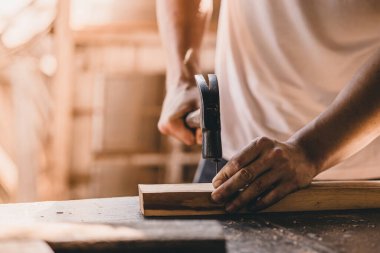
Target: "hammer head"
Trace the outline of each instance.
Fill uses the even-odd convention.
[[[199,89],[200,93],[201,102],[200,115],[200,126],[202,129],[202,136],[203,140],[202,147],[202,157],[205,159],[212,159],[217,160],[222,158],[221,130],[220,119],[220,109],[219,94],[218,83],[217,78],[215,74],[209,74],[208,77],[209,83],[206,82],[205,78],[201,75],[195,75],[195,79]]]

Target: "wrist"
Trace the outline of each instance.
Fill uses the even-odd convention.
[[[189,49],[184,56],[180,57],[174,57],[174,59],[168,61],[171,64],[168,64],[166,74],[166,81],[167,89],[170,89],[172,87],[176,87],[180,86],[189,87],[196,86],[194,75],[201,73],[201,69],[199,65],[199,52]],[[178,56],[179,54],[175,54]]]
[[[190,89],[196,87],[196,84],[194,76],[200,73],[201,72],[191,71],[184,71],[186,72],[180,71],[172,71],[168,70],[166,74],[166,90],[168,91],[182,89]]]
[[[323,171],[322,166],[322,165],[319,161],[312,153],[310,149],[308,149],[308,147],[304,145],[303,144],[301,140],[293,136],[287,140],[286,143],[291,146],[295,149],[296,154],[299,154],[300,160],[302,162],[306,163],[310,169],[310,170],[314,177]]]

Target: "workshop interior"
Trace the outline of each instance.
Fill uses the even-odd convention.
[[[0,2],[1,22],[1,118],[0,142],[1,146],[1,199],[2,203],[91,198],[137,195],[137,184],[192,182],[196,167],[200,157],[200,146],[187,147],[174,139],[161,135],[156,127],[165,93],[165,57],[161,44],[156,21],[155,0],[129,1],[79,0],[65,1],[43,0],[18,0]],[[204,43],[202,62],[205,73],[213,73],[216,28],[218,12],[214,12],[211,25]]]
[[[366,0],[362,2],[329,0],[318,7],[318,1],[303,2],[292,0],[281,2],[266,0],[261,3],[241,0],[200,0],[199,17],[207,19],[199,52],[188,47],[181,64],[187,69],[195,58],[199,63],[199,72],[185,75],[194,85],[190,95],[196,96],[198,103],[180,115],[181,125],[198,140],[188,145],[169,134],[159,123],[167,94],[171,60],[166,51],[172,47],[175,36],[158,23],[158,14],[170,28],[170,17],[156,5],[170,0],[1,0],[0,5],[0,252],[180,252],[235,253],[258,252],[365,253],[380,252],[380,177],[373,177],[370,170],[363,171],[359,177],[347,176],[337,180],[340,172],[312,180],[316,175],[312,175],[307,183],[301,184],[299,178],[292,181],[287,173],[284,178],[299,184],[280,194],[281,178],[267,186],[262,180],[268,171],[275,171],[276,162],[267,165],[259,159],[273,147],[272,158],[289,159],[286,143],[265,137],[259,138],[232,155],[231,150],[242,143],[252,127],[262,135],[284,136],[296,132],[292,125],[313,120],[305,112],[321,110],[335,98],[337,88],[325,80],[349,81],[347,73],[363,66],[351,83],[380,84],[380,61],[365,63],[371,53],[380,50],[380,31],[377,37],[370,33],[376,25],[366,21],[368,26],[356,27],[354,22],[346,22],[359,37],[351,39],[349,31],[338,21],[347,18],[345,12],[322,12],[347,4],[347,10],[361,22],[368,13],[368,19],[380,21],[380,4],[373,0]],[[363,135],[358,134],[368,122],[380,122],[380,113],[372,119],[357,106],[354,110],[362,123],[352,123],[352,137],[343,136],[351,126],[348,118],[343,125],[335,124],[336,135],[330,135],[327,149],[333,153],[335,147],[349,146],[354,137],[360,138],[367,133],[371,137],[351,147],[370,146],[373,157],[378,157],[375,148],[379,132],[366,128]],[[299,48],[311,54],[300,53],[286,43],[286,39],[297,41],[304,36],[307,43]],[[330,26],[312,27],[325,15],[339,23]],[[322,78],[306,85],[297,83],[307,79],[307,74]],[[357,164],[363,152],[358,150],[348,164]],[[250,26],[238,26],[251,18],[263,20]],[[323,145],[322,135],[313,138],[318,153],[317,145]],[[308,98],[297,100],[303,94],[316,96],[315,102]],[[211,2],[213,14],[202,16]],[[250,191],[256,194],[253,200],[243,199]],[[275,82],[273,86],[264,86],[260,79]],[[306,33],[294,33],[287,26],[298,28]],[[374,96],[368,94],[368,104],[375,104]],[[354,52],[350,62],[343,60],[350,52]],[[360,104],[353,94],[349,103]],[[261,34],[263,38],[249,37],[249,33]],[[226,80],[243,81],[228,86]],[[250,40],[260,43],[249,48]],[[312,160],[305,156],[295,161]],[[377,168],[378,163],[373,159],[372,168]],[[282,70],[287,70],[290,76],[283,76]],[[328,66],[324,59],[334,59]],[[210,166],[207,173],[200,167]],[[279,34],[272,33],[265,28],[276,30]],[[334,67],[342,72],[332,74]],[[342,148],[335,157],[347,151]],[[218,51],[218,43],[226,48]],[[248,161],[247,154],[256,156]],[[255,15],[248,12],[256,7]],[[325,125],[313,124],[314,129]],[[328,162],[339,160],[333,156]],[[260,71],[251,71],[252,65]],[[330,35],[338,41],[328,40]],[[299,66],[305,71],[296,72]],[[302,20],[311,21],[303,25]],[[290,88],[280,88],[289,84]]]

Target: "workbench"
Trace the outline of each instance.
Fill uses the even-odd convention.
[[[259,252],[354,252],[380,252],[380,209],[371,210],[295,213],[272,213],[234,216],[202,217],[196,217],[197,220],[216,220],[222,225],[227,243],[227,252],[232,253]],[[138,197],[121,197],[113,198],[45,202],[6,204],[0,205],[0,224],[18,223],[20,224],[38,221],[55,222],[65,222],[125,224],[129,222],[139,222],[147,220],[164,220],[172,218],[145,218],[140,214]],[[183,217],[175,219],[196,219]]]

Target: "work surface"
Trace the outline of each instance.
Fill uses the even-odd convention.
[[[218,220],[223,227],[227,243],[227,252],[233,253],[254,252],[374,252],[380,252],[380,210],[370,210],[350,211],[307,213],[281,213],[235,216],[212,217],[202,218],[206,220]],[[0,224],[18,223],[22,224],[37,221],[64,222],[118,223],[122,224],[147,220],[163,220],[163,218],[145,218],[141,215],[137,197],[124,197],[122,198],[94,199],[56,202],[48,202],[13,204],[0,205]],[[203,219],[197,217],[198,221]]]

